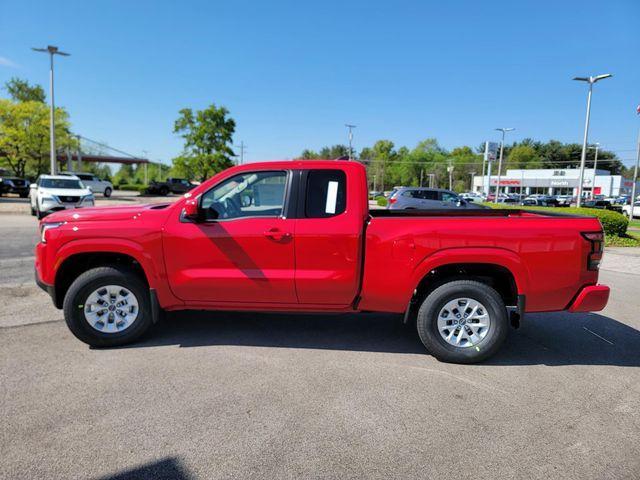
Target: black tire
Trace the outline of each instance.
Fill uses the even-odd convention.
[[[71,285],[65,296],[63,307],[65,320],[69,329],[81,341],[93,347],[110,347],[119,346],[131,343],[140,338],[152,325],[152,321],[149,289],[141,279],[134,273],[125,269],[110,267],[99,267],[87,271],[80,275]],[[126,288],[132,292],[138,300],[139,306],[138,316],[129,327],[119,333],[104,333],[93,328],[84,317],[84,304],[90,294],[98,288],[106,285],[119,285]]]
[[[417,314],[417,329],[421,340],[430,353],[440,361],[467,364],[480,362],[494,355],[504,342],[508,334],[509,325],[504,301],[494,289],[480,282],[469,280],[456,280],[442,285],[433,290],[424,300]],[[457,347],[448,343],[439,333],[437,322],[440,311],[449,301],[462,297],[474,299],[484,305],[491,320],[487,334],[481,341],[470,347]]]
[[[168,195],[169,191],[168,187],[164,186],[159,189],[159,193],[161,196],[165,196]]]
[[[110,187],[106,187],[103,193],[104,198],[105,197],[108,198],[110,197],[112,193],[112,189]]]

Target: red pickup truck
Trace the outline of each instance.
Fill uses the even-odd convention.
[[[36,248],[36,282],[49,293],[75,336],[93,346],[117,346],[137,340],[164,312],[184,309],[319,312],[385,312],[404,315],[405,322],[415,321],[420,338],[431,353],[443,361],[473,363],[493,355],[504,341],[510,324],[517,327],[526,312],[597,311],[606,306],[610,288],[598,284],[598,268],[603,252],[603,233],[599,221],[593,218],[512,210],[368,210],[366,171],[360,163],[343,161],[285,161],[248,164],[231,168],[205,182],[174,203],[82,209],[54,213],[41,222],[41,241]]]

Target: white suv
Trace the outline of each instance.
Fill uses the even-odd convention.
[[[41,219],[48,214],[59,210],[83,207],[93,207],[95,203],[94,197],[92,191],[87,187],[83,183],[77,176],[67,175],[41,175],[35,184],[31,184],[29,193],[31,208],[31,214]]]
[[[633,217],[640,217],[640,202],[636,201],[634,204],[633,211]],[[622,213],[627,217],[631,219],[631,205],[624,205],[622,208]]]
[[[99,193],[106,197],[110,197],[113,191],[113,186],[110,181],[102,180],[94,174],[86,173],[62,172],[61,175],[66,175],[78,177],[86,187],[88,187],[95,193]]]

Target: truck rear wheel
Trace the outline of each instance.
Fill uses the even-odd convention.
[[[420,338],[427,349],[440,361],[466,364],[479,362],[488,358],[495,354],[507,337],[508,331],[508,320],[504,301],[494,289],[480,282],[469,280],[457,280],[442,285],[431,292],[425,299],[417,314],[417,327]]]
[[[108,347],[124,345],[135,341],[147,331],[152,324],[150,301],[148,288],[135,273],[122,269],[111,267],[100,267],[86,271],[74,281],[65,295],[63,308],[66,323],[73,334],[81,341],[95,347]]]

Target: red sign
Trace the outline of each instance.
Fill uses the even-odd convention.
[[[520,184],[520,180],[504,179],[500,179],[500,186],[519,186]],[[497,179],[493,178],[491,180],[491,185],[497,185]]]
[[[596,195],[602,194],[601,193],[601,187],[594,187],[593,190],[593,194]]]

